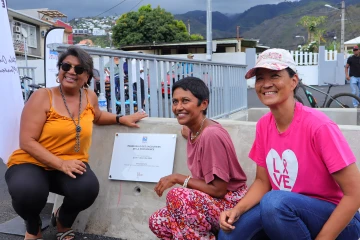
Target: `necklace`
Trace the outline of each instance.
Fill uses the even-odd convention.
[[[205,117],[202,121],[200,128],[195,134],[193,137],[192,135],[190,136],[191,140],[193,140],[198,137],[203,127],[204,121],[208,118]]]
[[[61,85],[59,87],[61,95],[62,95],[63,101],[68,112],[75,126],[76,133],[76,137],[75,139],[76,141],[74,149],[75,152],[79,152],[80,148],[80,134],[81,130],[80,121],[80,117],[82,101],[82,93],[81,89],[79,90],[80,96],[79,110],[78,117],[78,121],[77,125],[67,105],[64,93],[63,93]]]

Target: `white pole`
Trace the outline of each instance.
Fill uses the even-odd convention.
[[[27,52],[27,38],[26,37],[22,37],[24,38],[24,49],[25,59],[25,63],[26,67],[28,67],[27,54],[28,50]]]
[[[208,61],[212,61],[212,5],[212,0],[207,0],[207,53],[206,58]]]
[[[340,52],[343,53],[344,53],[344,45],[345,29],[345,2],[344,0],[342,1],[341,12],[341,47]]]

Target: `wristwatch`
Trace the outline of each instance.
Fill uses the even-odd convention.
[[[122,124],[120,122],[120,118],[124,116],[122,115],[117,115],[116,117],[116,121],[118,124]]]

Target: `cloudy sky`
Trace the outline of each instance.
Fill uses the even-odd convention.
[[[68,21],[75,17],[80,17],[95,16],[104,12],[114,7],[112,10],[102,15],[102,16],[114,14],[121,14],[129,11],[133,9],[135,10],[142,5],[150,4],[154,7],[159,5],[169,11],[175,14],[179,13],[183,13],[194,10],[206,10],[206,0],[86,0],[82,1],[76,0],[63,0],[59,1],[49,0],[7,0],[8,6],[16,10],[36,8],[47,8],[51,10],[58,10],[68,16]],[[283,1],[280,0],[212,0],[213,6],[213,11],[218,11],[224,13],[241,13],[250,8],[251,7],[262,4],[275,4]],[[118,3],[119,5],[115,7]]]

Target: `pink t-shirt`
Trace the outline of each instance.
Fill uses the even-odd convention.
[[[306,107],[299,103],[296,103],[294,118],[288,129],[283,133],[279,133],[276,127],[275,120],[271,112],[262,117],[257,124],[256,131],[256,138],[249,155],[258,165],[267,169],[270,181],[273,189],[278,190],[290,191],[338,204],[343,196],[343,194],[339,186],[333,178],[331,174],[340,170],[351,164],[356,162],[355,157],[337,125],[330,120],[326,115],[317,110]]]
[[[188,139],[187,148],[187,155],[188,159],[187,161],[188,167],[191,172],[193,178],[204,180],[207,184],[214,180],[214,175],[228,183],[227,189],[234,192],[246,184],[246,176],[239,163],[236,154],[231,138],[227,131],[219,124],[215,124],[206,127],[203,131],[201,135],[197,138],[195,142],[191,143],[190,138]]]

